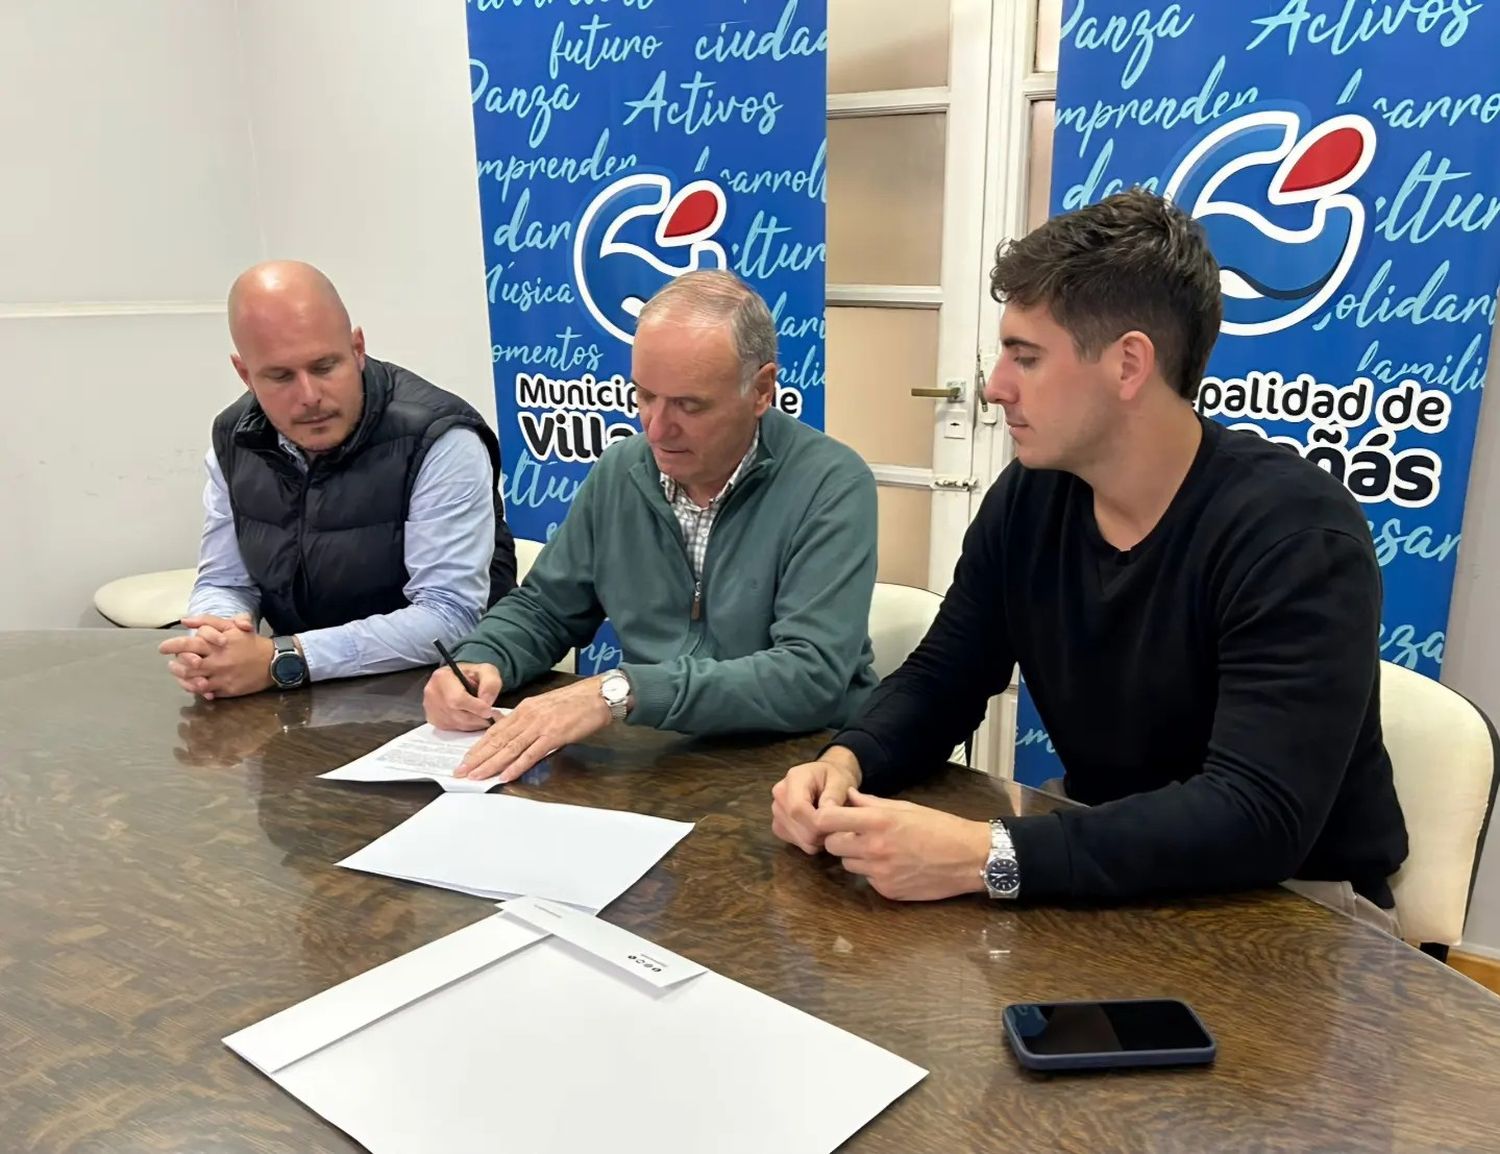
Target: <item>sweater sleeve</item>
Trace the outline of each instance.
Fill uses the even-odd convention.
[[[1333,804],[1368,708],[1379,660],[1380,575],[1371,546],[1344,532],[1319,528],[1295,532],[1258,558],[1219,609],[1217,704],[1203,770],[1187,780],[1097,806],[1007,820],[1019,865],[1022,900],[1120,900],[1172,892],[1230,890],[1277,883],[1293,875],[1312,846]]]
[[[859,760],[865,792],[893,793],[947,760],[953,749],[976,731],[989,700],[1009,683],[1015,666],[1014,648],[1006,625],[1002,566],[1004,507],[1016,475],[1014,469],[985,496],[980,512],[966,533],[952,583],[930,630],[908,659],[879,685],[860,716],[830,743],[848,748]]]
[[[551,669],[571,647],[588,644],[605,617],[594,583],[596,541],[594,530],[593,503],[599,490],[601,465],[590,471],[553,538],[544,546],[523,583],[492,606],[454,654],[459,661],[495,664],[507,690],[517,689]]]

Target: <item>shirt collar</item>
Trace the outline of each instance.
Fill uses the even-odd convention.
[[[713,507],[723,500],[743,476],[753,461],[760,443],[760,429],[758,422],[749,448],[719,493],[710,501],[709,508]],[[658,475],[668,504],[676,504],[680,497],[687,497],[677,482],[663,472]]]
[[[277,435],[278,445],[285,454],[290,457],[299,468],[305,471],[309,468],[309,461],[303,450],[278,430]]]

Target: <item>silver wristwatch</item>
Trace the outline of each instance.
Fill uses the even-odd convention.
[[[991,820],[990,825],[990,852],[981,874],[988,896],[992,899],[1014,900],[1019,895],[1020,881],[1019,868],[1009,832],[1001,820]]]
[[[618,670],[613,670],[605,674],[600,684],[601,696],[609,708],[612,720],[616,722],[623,721],[626,717],[631,690],[631,686],[628,677]]]

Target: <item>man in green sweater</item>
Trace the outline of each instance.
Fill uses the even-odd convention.
[[[513,781],[557,747],[586,738],[615,721],[698,734],[753,731],[800,732],[844,724],[854,716],[875,684],[867,623],[876,569],[876,491],[871,471],[852,450],[776,409],[776,325],[762,298],[731,273],[706,269],[671,280],[641,311],[631,360],[643,435],[616,442],[589,473],[562,524],[518,590],[497,603],[456,651],[459,668],[479,691],[473,696],[446,666],[433,673],[423,697],[427,720],[442,729],[477,730],[490,725],[496,696],[546,673],[571,647],[586,644],[607,616],[618,634],[625,658],[619,669],[525,700],[470,750],[458,775]]]

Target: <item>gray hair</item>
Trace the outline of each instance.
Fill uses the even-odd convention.
[[[670,281],[643,306],[638,317],[638,324],[669,314],[704,324],[728,324],[733,347],[741,365],[740,392],[748,393],[755,376],[763,366],[777,361],[777,339],[775,322],[763,298],[741,278],[728,270],[702,269],[681,275]]]

